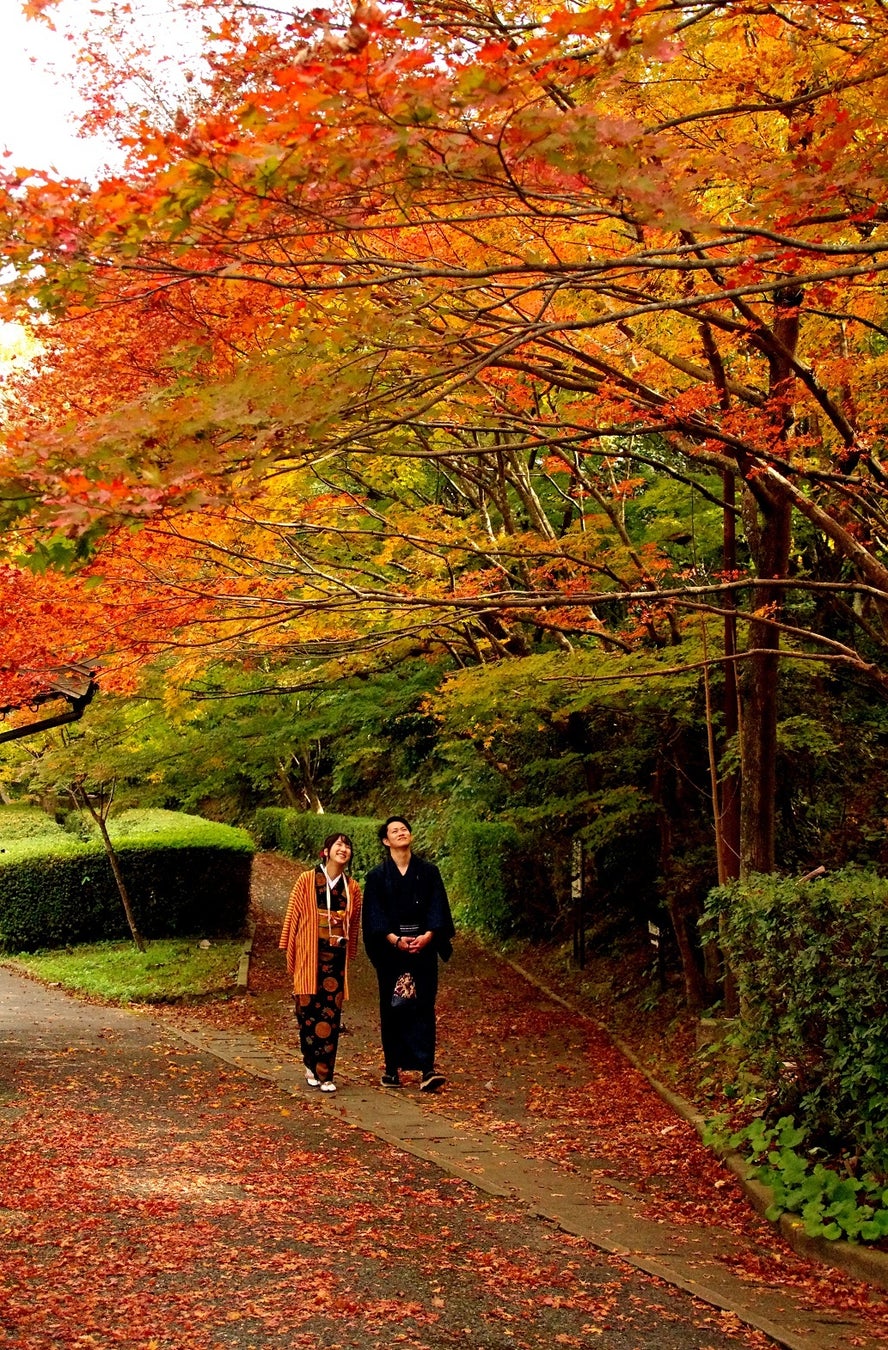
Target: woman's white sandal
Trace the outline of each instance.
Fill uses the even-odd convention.
[[[331,1093],[337,1090],[334,1082],[330,1081],[325,1081],[320,1084],[320,1090],[323,1092]]]
[[[306,1067],[305,1071],[307,1084],[311,1087],[316,1087],[320,1086],[320,1081],[310,1069]]]

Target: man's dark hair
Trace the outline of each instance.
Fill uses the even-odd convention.
[[[412,828],[410,823],[405,817],[399,816],[390,816],[380,828],[378,834],[380,842],[384,842],[388,831],[389,826],[393,823],[402,823],[412,834]]]

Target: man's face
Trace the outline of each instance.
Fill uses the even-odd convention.
[[[402,821],[395,821],[388,826],[385,838],[385,842],[391,847],[398,848],[404,848],[410,846],[412,837],[411,831]]]

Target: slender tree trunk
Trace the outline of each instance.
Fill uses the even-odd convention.
[[[287,766],[281,761],[278,765],[277,776],[282,788],[285,799],[290,807],[297,809],[301,809],[303,804],[298,795],[295,788]]]
[[[691,1012],[700,1012],[705,1005],[708,991],[699,964],[698,954],[691,937],[691,928],[697,925],[698,914],[689,915],[686,903],[682,903],[673,886],[666,883],[666,906],[675,937],[681,963],[686,1005]],[[668,877],[672,858],[672,821],[676,814],[674,801],[666,801],[666,784],[663,759],[659,755],[653,785],[653,795],[656,802],[660,843],[659,867],[662,876]]]
[[[81,783],[71,788],[73,798],[81,809],[86,809],[98,826],[103,843],[121,899],[134,944],[140,952],[146,951],[146,944],[138,929],[128,893],[122,874],[117,854],[107,830],[105,817],[113,795],[113,787],[108,799],[107,805],[103,810],[97,811]]]
[[[302,806],[307,805],[309,810],[316,814],[325,814],[324,808],[317,791],[311,754],[311,745],[307,743],[302,745],[291,755],[291,763],[298,765],[302,778],[302,785],[301,790],[303,799]]]
[[[667,908],[678,948],[682,969],[686,1005],[690,1012],[699,1014],[707,1003],[705,980],[699,968],[697,952],[689,934],[689,925],[696,925],[696,917],[688,915],[670,894],[667,900]]]
[[[753,589],[753,611],[762,617],[748,626],[749,655],[742,678],[743,723],[741,732],[742,785],[741,800],[741,875],[775,870],[776,773],[779,665],[779,632],[767,619],[778,618],[785,594],[779,587]],[[779,439],[787,440],[794,418],[791,400],[794,372],[790,363],[797,345],[802,292],[789,286],[774,295],[776,315],[771,331],[763,334],[761,344],[769,359],[769,390],[772,414]],[[758,518],[750,540],[759,578],[784,579],[788,574],[791,540],[791,506],[751,471],[746,479],[756,503]]]
[[[96,818],[103,842],[115,879],[134,943],[139,951],[144,952],[146,948],[146,944],[137,927],[128,892],[121,871],[118,857],[109,836],[104,819]]]
[[[724,775],[721,780],[720,803],[721,851],[726,881],[740,875],[741,842],[741,776],[737,771]],[[737,622],[733,613],[726,613],[724,620],[724,654],[727,659],[724,666],[723,711],[724,742],[729,743],[738,734],[740,727],[737,664],[731,659],[737,655]],[[736,487],[733,474],[725,473],[723,481],[723,568],[726,574],[733,574],[737,568],[736,537]],[[726,609],[733,610],[736,604],[734,591],[729,591],[724,603]]]
[[[710,762],[713,774],[713,798],[717,846],[719,885],[739,876],[741,856],[741,775],[736,771],[718,776],[718,757],[713,735],[707,688],[707,717],[710,739]],[[725,657],[723,695],[723,746],[730,743],[739,732],[740,720],[738,679],[735,658],[738,650],[734,592],[726,593],[723,641]],[[725,942],[712,938],[704,944],[704,974],[707,984],[713,991],[721,984],[726,1014],[733,1016],[740,1010],[735,976],[723,954]],[[733,471],[723,473],[723,570],[726,576],[735,575],[737,568],[736,535],[736,485]],[[703,343],[720,398],[721,407],[727,412],[732,404],[725,369],[711,329],[704,325]]]

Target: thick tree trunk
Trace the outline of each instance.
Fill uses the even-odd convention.
[[[763,650],[749,658],[744,675],[744,712],[741,742],[742,752],[741,832],[741,875],[757,872],[772,872],[775,865],[775,823],[778,656],[775,643],[772,651]],[[750,642],[763,647],[771,646],[773,639],[765,624],[751,627]]]

